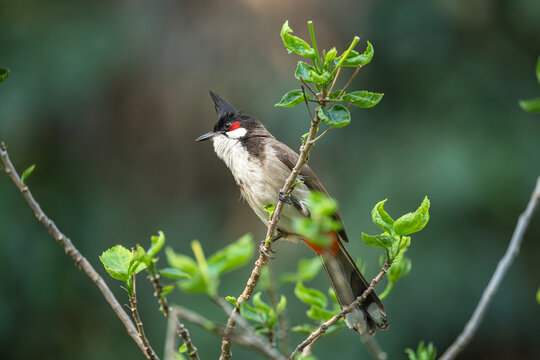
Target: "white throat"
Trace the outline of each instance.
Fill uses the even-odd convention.
[[[232,131],[227,132],[226,135],[228,137],[232,139],[237,139],[241,138],[246,135],[247,131],[245,128],[239,128]]]

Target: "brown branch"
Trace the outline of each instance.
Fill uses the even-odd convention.
[[[443,354],[440,358],[442,360],[449,360],[453,359],[468,345],[478,328],[505,275],[519,252],[523,237],[532,216],[540,200],[540,177],[539,177],[528,204],[524,212],[520,215],[509,245],[504,255],[499,262],[496,269],[483,293],[481,298],[472,316],[461,333],[454,342]]]
[[[286,359],[267,343],[261,341],[261,338],[253,333],[243,331],[242,333],[235,330],[231,336],[232,341],[236,344],[247,349],[254,351],[269,359],[283,360]],[[176,305],[171,308],[175,315],[182,319],[198,326],[219,337],[223,336],[225,328],[223,325],[217,324],[201,315],[191,310]]]
[[[138,335],[144,347],[146,357],[150,360],[158,360],[158,358],[154,351],[150,345],[144,331],[143,325],[139,315],[137,307],[136,288],[136,277],[135,272],[132,277],[133,289],[132,293],[129,295],[130,309],[138,331]]]
[[[78,250],[73,244],[70,239],[61,232],[56,225],[42,210],[40,206],[35,200],[28,187],[23,184],[19,175],[11,162],[7,150],[7,148],[3,142],[0,146],[0,158],[6,172],[20,191],[33,211],[36,217],[46,228],[52,236],[64,249],[67,255],[71,257],[77,266],[83,270],[99,289],[102,294],[124,326],[127,332],[143,352],[145,352],[145,348],[138,335],[137,330],[133,323],[111,291],[103,279],[88,261]]]
[[[374,286],[381,280],[388,270],[392,263],[388,262],[383,265],[383,267],[379,273],[371,282],[369,287],[364,291],[362,295],[349,305],[343,308],[340,313],[336,314],[330,319],[324,323],[317,329],[310,334],[303,342],[299,344],[288,359],[293,360],[295,356],[303,351],[306,347],[310,346],[322,336],[327,331],[329,327],[336,323],[346,314],[352,311],[356,307],[361,304],[374,289]]]
[[[176,330],[177,334],[181,337],[185,344],[186,344],[188,357],[192,360],[199,360],[198,351],[193,342],[190,335],[188,330],[183,323],[179,321],[177,317],[175,317]],[[159,281],[160,275],[156,273],[151,275],[151,281],[154,287],[154,294],[157,298],[162,309],[163,309],[163,313],[166,318],[170,318],[170,308],[165,298],[162,294],[163,288]]]
[[[291,172],[280,192],[284,197],[279,197],[272,217],[269,222],[265,240],[261,245],[260,255],[256,262],[251,274],[243,291],[237,300],[237,305],[229,317],[224,333],[221,350],[220,360],[226,360],[231,358],[231,334],[236,325],[236,317],[239,313],[240,304],[250,298],[259,280],[262,267],[268,264],[268,254],[271,249],[273,239],[284,203],[281,199],[289,197],[293,190],[293,186],[296,182],[299,174],[308,161],[309,153],[315,143],[311,140],[315,139],[320,121],[317,108],[315,112],[315,116],[311,123],[310,131],[305,143],[301,145],[299,157],[295,166]]]
[[[343,94],[348,87],[352,82],[353,79],[355,78],[362,66],[358,66],[345,85],[336,98],[337,99],[339,99]],[[331,108],[337,103],[335,102],[329,107]],[[349,107],[350,109],[350,106]]]

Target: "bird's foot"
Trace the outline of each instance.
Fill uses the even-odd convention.
[[[278,194],[278,197],[279,201],[283,202],[289,205],[293,204],[291,199],[290,196],[284,194],[282,190],[280,190]]]
[[[276,251],[271,248],[271,244],[269,248],[266,247],[266,241],[263,241],[260,246],[259,250],[260,254],[272,260],[276,258],[271,254],[274,254]]]

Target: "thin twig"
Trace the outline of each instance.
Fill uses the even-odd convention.
[[[362,334],[361,336],[362,340],[365,344],[368,350],[374,359],[379,360],[387,360],[388,356],[387,353],[382,350],[377,342],[373,336],[365,335],[367,334]]]
[[[178,349],[177,340],[178,339],[176,321],[178,321],[177,317],[173,313],[171,317],[169,314],[167,321],[167,327],[165,340],[164,351],[164,360],[177,360],[176,349]],[[171,314],[171,311],[168,313]]]
[[[449,360],[453,359],[468,345],[478,328],[505,275],[519,252],[523,237],[532,216],[540,200],[540,177],[539,177],[528,204],[524,212],[520,215],[509,245],[504,255],[499,262],[496,269],[483,293],[481,298],[472,316],[461,333],[454,342],[443,354],[440,358],[442,360]]]
[[[361,68],[362,68],[362,66],[358,66],[345,85],[336,98],[337,99],[339,99],[340,98],[356,76]],[[336,103],[335,101],[330,107],[330,110]],[[350,106],[349,107],[350,109]]]
[[[229,317],[224,333],[221,350],[220,360],[227,360],[231,358],[231,335],[233,330],[236,325],[236,316],[239,315],[239,309],[242,302],[249,300],[259,280],[262,267],[268,264],[268,254],[271,249],[273,236],[276,231],[277,225],[284,203],[279,196],[278,200],[272,217],[269,222],[265,240],[261,246],[260,254],[257,260],[250,276],[242,293],[237,300],[237,305]],[[315,116],[312,122],[308,136],[305,143],[300,146],[300,154],[296,164],[286,181],[281,191],[283,198],[289,197],[293,190],[293,186],[297,181],[298,176],[308,160],[309,153],[315,143],[311,141],[316,137],[320,120],[317,113],[318,107],[315,112]]]
[[[175,317],[176,331],[186,345],[188,357],[192,360],[199,360],[197,349],[194,344],[192,340],[188,330],[183,323],[179,321],[177,317]],[[159,283],[160,275],[157,273],[151,275],[151,281],[154,287],[154,294],[158,299],[160,305],[166,318],[170,318],[170,308],[165,298],[162,294],[163,288],[160,282]]]
[[[324,323],[317,329],[312,332],[303,342],[299,344],[288,359],[293,360],[296,354],[300,353],[308,346],[312,346],[314,342],[318,340],[328,329],[331,326],[341,319],[344,315],[352,311],[364,301],[374,289],[374,287],[383,277],[387,272],[392,263],[388,262],[383,265],[383,267],[379,273],[371,282],[369,287],[365,290],[361,296],[357,297],[357,299],[349,305],[343,308],[340,313],[336,314],[330,319]]]
[[[75,263],[77,267],[81,268],[98,288],[126,329],[128,333],[142,351],[145,352],[144,346],[140,340],[135,326],[103,279],[88,261],[73,244],[70,239],[61,232],[56,225],[42,210],[40,206],[34,198],[28,187],[24,185],[18,173],[10,160],[5,143],[0,144],[0,158],[6,172],[20,191],[33,211],[38,220],[43,224],[51,235],[64,249],[67,255],[71,257]]]
[[[317,99],[319,99],[319,97],[316,92],[312,89],[302,77],[301,75],[299,78],[300,80]]]
[[[328,91],[328,95],[330,95],[339,76],[342,68],[340,66],[337,71],[333,81],[329,90]]]
[[[146,355],[149,360],[157,360],[158,358],[154,351],[150,345],[144,331],[143,325],[139,315],[137,307],[136,288],[136,277],[135,272],[132,277],[133,290],[131,294],[129,295],[130,309],[138,331],[138,335],[144,346]]]
[[[308,113],[310,117],[311,121],[313,121],[313,117],[310,109],[308,101],[308,97],[307,97],[305,92],[305,88],[302,84],[302,90],[304,98],[304,100]]]
[[[329,127],[325,130],[318,136],[312,141],[315,142],[316,142],[323,136],[332,129],[333,129],[333,127]]]
[[[264,356],[265,358],[270,359],[284,360],[285,358],[267,343],[261,342],[261,338],[253,333],[243,331],[239,333],[236,329],[232,334],[231,338],[234,343],[240,346],[254,351]],[[219,337],[222,337],[224,333],[224,326],[216,323],[206,318],[200,314],[191,310],[185,308],[175,304],[172,308],[172,312],[178,317],[184,321],[187,321],[198,326]]]

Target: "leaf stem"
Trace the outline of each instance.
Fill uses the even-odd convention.
[[[316,60],[315,58],[317,68],[320,72],[321,73],[323,72],[323,68],[321,63],[319,54],[315,38],[313,26],[313,22],[311,21],[312,20],[308,21],[308,26],[312,43],[315,52],[316,58]]]
[[[348,56],[349,54],[353,49],[359,41],[361,39],[357,36],[355,36],[350,46],[349,47],[342,56],[339,62],[333,70],[331,74],[331,76],[334,76],[337,71],[337,70]]]

